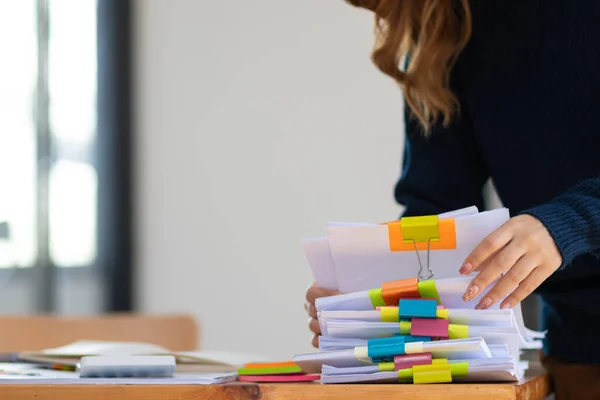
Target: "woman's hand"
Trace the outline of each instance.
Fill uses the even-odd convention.
[[[460,270],[460,274],[467,275],[478,270],[480,272],[471,282],[464,295],[463,300],[470,301],[484,291],[492,282],[501,277],[504,272],[508,271],[475,307],[477,309],[486,309],[515,289],[501,304],[501,308],[505,309],[513,307],[529,295],[562,265],[562,258],[553,239],[543,224],[537,219],[529,215],[521,215],[511,219],[490,235],[468,256]]]
[[[313,347],[318,347],[318,338],[321,334],[320,326],[317,317],[317,311],[315,306],[315,302],[317,298],[326,297],[341,294],[340,292],[333,290],[325,289],[317,286],[315,282],[306,292],[306,297],[307,303],[305,304],[305,308],[308,313],[310,317],[309,322],[309,328],[314,334],[312,341]]]

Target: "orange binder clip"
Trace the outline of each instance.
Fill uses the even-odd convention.
[[[389,282],[383,282],[381,289],[381,293],[385,303],[389,306],[397,306],[400,298],[419,298],[420,294],[418,290],[418,278],[410,278],[408,279],[400,280]]]

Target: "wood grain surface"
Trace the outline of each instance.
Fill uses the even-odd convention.
[[[245,384],[239,383],[223,385],[202,386],[196,385],[53,385],[0,384],[0,399],[28,399],[95,400],[104,399],[119,400],[123,399],[164,400],[231,400],[328,399],[359,400],[383,399],[387,400],[432,399],[438,400],[455,399],[465,400],[482,399],[519,399],[536,400],[545,398],[551,393],[550,380],[545,374],[523,380],[520,384],[451,384],[429,385],[324,385],[315,383],[297,384]]]

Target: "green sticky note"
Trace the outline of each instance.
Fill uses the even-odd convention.
[[[413,378],[413,370],[412,368],[409,368],[405,369],[398,370],[399,382],[403,383],[412,382]]]
[[[285,366],[287,367],[264,368],[242,368],[237,371],[238,375],[267,375],[288,374],[299,373],[303,370],[298,366]]]
[[[469,329],[468,325],[449,324],[448,329],[448,335],[449,339],[459,339],[468,338],[469,336]]]
[[[374,309],[378,308],[376,307],[381,307],[386,306],[381,293],[381,288],[377,288],[379,289],[372,289],[368,291],[368,294]]]
[[[395,370],[395,366],[394,362],[386,362],[384,363],[379,363],[378,365],[379,371],[383,371],[381,372],[388,371],[393,371]]]
[[[464,362],[462,363],[450,364],[451,369],[451,373],[453,377],[464,377],[468,376],[468,362]]]
[[[410,335],[411,333],[412,323],[408,321],[401,321],[400,324],[400,334],[403,335]]]
[[[435,280],[427,280],[425,281],[418,282],[418,291],[422,299],[423,298],[429,298],[436,299],[438,304],[442,304],[436,287]]]

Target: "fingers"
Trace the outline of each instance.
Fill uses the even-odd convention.
[[[321,329],[317,318],[311,318],[309,322],[309,329],[314,333],[318,335],[322,334],[321,333]]]
[[[516,264],[519,259],[524,255],[525,250],[518,245],[509,243],[508,245],[499,251],[497,253],[494,257],[471,282],[463,297],[463,301],[469,301],[476,297],[485,290],[488,286],[499,278],[507,270]],[[490,299],[486,297],[486,304],[483,304],[484,307],[489,307]]]
[[[484,310],[507,296],[502,302],[501,308],[509,308],[514,306],[530,294],[562,264],[562,257],[552,237],[541,221],[527,215],[522,215],[513,218],[485,239],[466,259],[460,270],[461,274],[466,275],[475,271],[479,271],[478,275],[471,281],[463,297],[464,301],[470,301],[488,289],[490,289],[474,308]],[[488,287],[495,282],[493,289]]]
[[[489,307],[506,296],[522,282],[539,264],[538,258],[533,255],[527,254],[520,258],[516,263],[499,281],[480,301],[475,308],[478,309],[484,309]]]
[[[319,323],[317,319],[312,317],[309,323],[309,328],[314,334],[312,341],[312,345],[316,348],[320,347],[319,346],[319,338],[321,335],[321,331]]]
[[[460,270],[460,273],[465,275],[473,272],[479,270],[482,265],[498,251],[509,243],[512,238],[512,235],[510,227],[510,221],[509,221],[482,241],[465,260]]]
[[[313,346],[318,348],[318,344],[319,336],[321,335],[321,331],[319,323],[317,319],[315,318],[311,318],[309,322],[309,328],[314,334],[312,341]]]
[[[507,309],[515,306],[528,296],[547,279],[550,274],[543,268],[537,267],[521,282],[517,289],[512,292],[501,304],[500,308]]]
[[[317,316],[317,310],[315,306],[315,302],[317,298],[332,296],[337,295],[342,293],[336,290],[325,289],[320,287],[315,283],[307,289],[306,293],[306,297],[307,303],[305,304],[305,308],[310,317],[309,325],[309,329],[315,334],[312,340],[313,346],[318,348],[318,341],[321,334],[321,330],[319,322]]]
[[[317,318],[317,310],[314,304],[307,303],[306,305],[306,309],[309,316],[313,318]]]
[[[306,299],[309,304],[314,304],[317,298],[333,296],[339,294],[341,293],[335,290],[325,289],[320,287],[314,284],[306,291]]]
[[[312,345],[316,348],[320,347],[319,346],[319,335],[314,335],[312,341]]]

